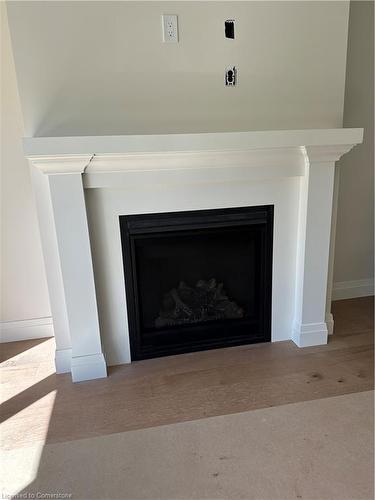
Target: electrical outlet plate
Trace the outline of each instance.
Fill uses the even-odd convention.
[[[231,66],[231,67],[226,68],[225,75],[225,86],[236,86],[237,84],[237,69],[235,66]]]
[[[170,15],[164,14],[162,17],[163,37],[163,41],[169,43],[178,43],[178,20],[177,15]]]

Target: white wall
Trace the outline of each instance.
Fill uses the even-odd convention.
[[[342,127],[348,12],[348,3],[344,1],[176,2],[129,2],[125,1],[25,2],[8,2],[8,11],[26,131],[26,135],[87,135],[168,132],[184,132]],[[162,12],[179,14],[180,44],[162,44],[161,17]],[[239,83],[237,88],[224,88],[224,69],[232,63],[238,66]],[[224,19],[235,18],[237,38],[232,41],[224,39]]]
[[[35,207],[31,186],[29,168],[22,151],[21,138],[23,134],[23,125],[7,22],[5,6],[2,2],[0,6],[1,12],[1,148],[1,313],[0,321],[12,322],[1,326],[7,340],[19,338],[19,327],[27,328],[27,336],[32,335],[33,326],[39,325],[39,334],[45,331],[46,320],[19,324],[13,324],[14,321],[35,319],[50,316],[50,310]]]
[[[336,285],[335,298],[343,298],[368,294],[373,288],[374,264],[374,3],[370,1],[353,1],[350,7],[350,14],[344,115],[344,127],[364,127],[364,142],[342,158],[339,164],[340,174],[334,279]]]

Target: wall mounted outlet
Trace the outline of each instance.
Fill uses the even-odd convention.
[[[225,72],[225,86],[236,86],[237,82],[237,70],[235,66],[231,67],[228,67]]]
[[[166,14],[162,16],[163,38],[163,42],[174,43],[178,43],[178,20],[177,15],[166,15]]]

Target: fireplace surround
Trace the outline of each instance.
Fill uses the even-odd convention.
[[[56,340],[56,372],[72,372],[73,382],[106,376],[106,366],[129,362],[136,358],[131,347],[129,328],[132,314],[129,296],[125,294],[125,280],[119,218],[151,214],[162,222],[165,214],[234,209],[273,206],[273,238],[270,328],[271,341],[293,340],[299,347],[326,344],[328,331],[333,329],[333,321],[330,311],[333,237],[331,239],[331,224],[335,219],[335,195],[334,184],[335,162],[356,144],[362,141],[363,129],[324,129],[313,130],[136,136],[24,138],[24,151],[31,164]],[[165,292],[167,306],[161,305],[153,321],[171,318],[171,298],[188,293],[202,297],[202,288],[206,287],[206,296],[222,282],[230,306],[236,311],[247,309],[230,286],[210,270],[208,274],[185,283],[189,290],[179,288],[179,278],[169,283]],[[199,328],[211,328],[213,315],[224,314],[222,305],[199,315],[196,308],[189,306],[184,313],[200,320]],[[172,312],[173,317],[185,322],[185,317]],[[224,318],[229,321],[243,320],[239,318]],[[244,249],[250,255],[250,245]],[[265,341],[269,334],[264,328]]]

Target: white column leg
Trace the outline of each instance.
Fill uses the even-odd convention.
[[[82,177],[81,173],[70,173],[66,174],[52,174],[48,175],[59,253],[60,265],[65,295],[65,299],[72,349],[71,373],[74,382],[104,377],[106,376],[106,365],[101,346],[100,335],[92,261]]]
[[[65,373],[71,371],[71,342],[65,300],[64,290],[61,272],[56,234],[48,180],[47,176],[36,168],[32,166],[30,170],[36,202],[41,239],[49,294],[50,304],[52,315],[56,348],[55,355],[55,364],[57,373]]]
[[[306,161],[306,174],[301,180],[299,232],[299,242],[297,266],[297,278],[296,309],[292,340],[300,347],[326,344],[328,331],[326,320],[326,307],[331,225],[332,204],[334,177],[334,162],[312,161]]]

